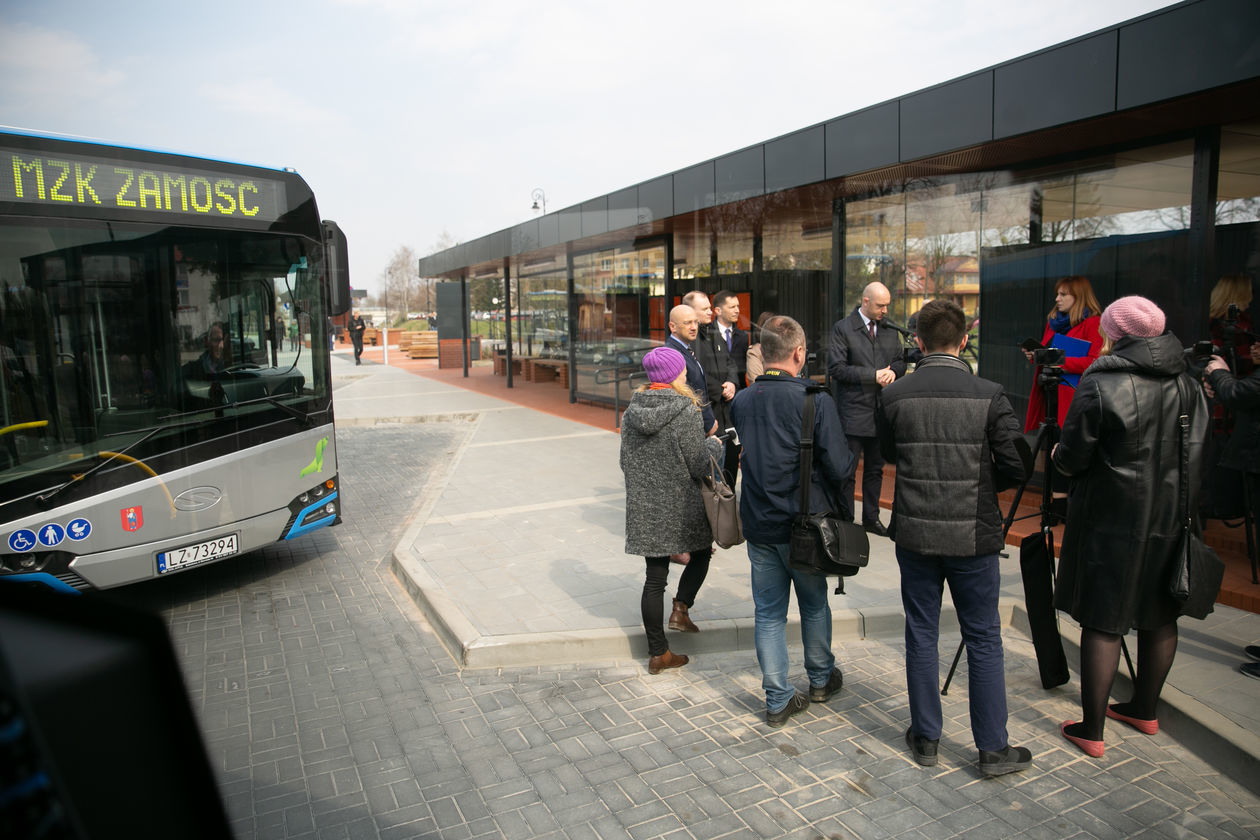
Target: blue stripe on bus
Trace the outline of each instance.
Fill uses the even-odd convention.
[[[10,581],[39,583],[47,586],[59,592],[77,595],[81,594],[78,590],[51,574],[41,572],[39,573],[23,573],[0,576],[0,582]]]
[[[325,504],[338,498],[339,492],[334,492],[301,510],[296,517],[293,525],[283,539],[287,540],[295,538],[309,532],[328,525],[336,518],[336,514],[325,514],[324,518],[317,521],[306,522],[307,515],[317,510],[322,509]]]

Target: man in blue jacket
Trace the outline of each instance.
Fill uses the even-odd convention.
[[[807,392],[810,381],[798,377],[806,358],[805,334],[799,323],[787,316],[776,316],[762,325],[761,342],[766,371],[753,384],[737,393],[732,404],[732,418],[743,447],[740,513],[751,566],[751,581],[755,612],[754,640],[766,695],[767,725],[776,729],[813,702],[825,702],[842,687],[843,678],[831,649],[832,629],[827,578],[794,571],[789,564],[791,526],[799,505],[800,445],[805,399],[815,399],[814,458],[810,492],[810,512],[838,511],[839,489],[856,465],[832,398],[824,392]],[[810,684],[809,695],[796,691],[788,679],[789,664],[786,637],[788,600],[794,587],[798,603],[806,669]]]
[[[890,530],[900,570],[905,623],[906,667],[911,723],[904,736],[918,764],[935,766],[943,722],[939,689],[939,620],[944,584],[948,582],[968,655],[968,699],[973,737],[978,748],[980,773],[992,776],[1023,770],[1032,764],[1030,751],[1008,744],[1002,637],[998,606],[1000,579],[998,555],[1003,546],[1003,519],[996,492],[1022,483],[1032,461],[1016,418],[1000,385],[975,376],[959,355],[967,340],[967,320],[961,307],[948,300],[926,302],[918,316],[916,341],[924,354],[914,373],[883,388],[876,419],[884,459],[898,468]]]

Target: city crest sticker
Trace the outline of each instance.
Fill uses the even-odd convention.
[[[141,506],[135,506],[122,509],[120,511],[121,524],[124,531],[131,532],[138,531],[143,525],[143,511]]]

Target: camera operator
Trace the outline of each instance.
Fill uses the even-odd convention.
[[[1221,354],[1239,376],[1247,376],[1255,367],[1248,355],[1248,348],[1252,341],[1252,324],[1249,308],[1252,297],[1251,278],[1244,274],[1223,275],[1213,287],[1209,301],[1209,333],[1213,344],[1223,349]]]
[[[1082,276],[1070,276],[1058,280],[1055,289],[1055,303],[1048,315],[1040,346],[1051,347],[1056,334],[1089,343],[1088,351],[1080,355],[1069,355],[1062,364],[1063,372],[1077,378],[1100,356],[1103,340],[1098,327],[1102,310],[1088,279]],[[1046,399],[1040,386],[1035,383],[1029,399],[1024,428],[1025,433],[1036,430],[1046,417]],[[1060,379],[1058,383],[1058,404],[1056,422],[1061,428],[1076,388],[1071,382]],[[1028,361],[1039,366],[1034,373],[1035,381],[1041,372],[1041,364],[1035,359],[1031,342],[1025,342],[1024,353]]]
[[[1218,355],[1213,356],[1203,371],[1206,393],[1235,414],[1234,429],[1221,456],[1220,464],[1225,467],[1242,471],[1248,484],[1249,493],[1253,506],[1260,498],[1260,367],[1260,341],[1250,344],[1248,359],[1252,364],[1252,373],[1244,377],[1237,377],[1231,372],[1225,359]]]

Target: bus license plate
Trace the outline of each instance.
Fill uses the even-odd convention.
[[[157,554],[157,572],[161,574],[229,556],[239,552],[239,533],[232,534]]]

